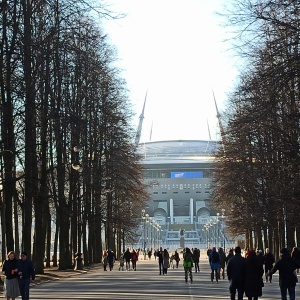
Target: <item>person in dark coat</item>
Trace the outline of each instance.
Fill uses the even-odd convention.
[[[163,251],[161,246],[160,249],[157,254],[159,266],[159,275],[162,275],[163,267]]]
[[[262,250],[258,249],[256,250],[256,254],[260,260],[263,265],[264,262],[264,255]]]
[[[230,282],[230,286],[229,288],[231,296],[231,300],[235,300],[236,290],[238,291],[238,300],[243,300],[244,290],[244,280],[245,272],[246,260],[245,258],[241,256],[241,249],[238,245],[235,249],[235,253],[234,257],[230,258],[227,265],[227,273],[228,279]]]
[[[272,268],[275,261],[274,256],[270,251],[269,248],[266,248],[265,251],[264,259],[265,273],[266,282],[270,281],[271,284],[272,280],[272,274],[269,276],[267,276],[268,273]]]
[[[14,299],[21,295],[20,292],[18,278],[17,260],[13,251],[10,251],[7,255],[7,259],[3,262],[2,269],[2,271],[5,276],[4,284],[4,288],[3,292],[6,299],[9,300],[9,299],[16,300]]]
[[[209,259],[210,254],[212,250],[213,249],[208,248],[206,254],[207,252],[207,258]]]
[[[219,279],[221,276],[222,274],[222,278],[225,279],[225,268],[226,258],[226,254],[224,252],[222,247],[220,247],[218,251],[220,258],[220,269],[218,273],[219,273]]]
[[[108,263],[110,271],[112,271],[116,257],[114,252],[111,250],[109,250],[107,255]]]
[[[225,259],[226,265],[227,265],[230,258],[234,257],[234,250],[231,248],[229,251],[228,255],[226,257],[226,261]]]
[[[180,259],[178,252],[177,253],[176,249],[174,255],[176,263],[176,268],[178,268]]]
[[[288,249],[286,248],[282,248],[281,251],[281,255],[280,259],[276,262],[274,266],[268,273],[268,275],[273,274],[278,270],[279,270],[279,284],[281,292],[281,298],[282,300],[286,300],[287,298],[287,291],[288,291],[290,299],[291,300],[295,300],[295,288],[297,280],[297,276],[294,271],[298,268],[300,268],[300,264],[295,258],[291,257],[291,255]]]
[[[245,274],[245,293],[248,298],[248,300],[252,300],[252,299],[256,300],[260,297],[262,296],[263,279],[262,277],[264,273],[263,266],[263,265],[260,258],[256,255],[255,250],[248,250],[248,255],[246,259]]]
[[[195,273],[200,272],[199,264],[200,256],[200,250],[196,248],[193,251],[193,258],[195,266]]]
[[[299,263],[300,261],[300,251],[298,247],[293,247],[292,252],[291,254],[293,258],[295,258]],[[297,268],[297,273],[299,273],[299,268]]]
[[[22,297],[22,300],[29,300],[29,294],[30,278],[35,281],[35,273],[34,266],[32,262],[32,261],[27,258],[27,253],[23,251],[21,254],[21,258],[17,262],[17,266],[19,278],[19,286]]]
[[[129,248],[127,248],[124,254],[124,257],[123,255],[126,265],[126,270],[129,271],[130,271],[130,267],[131,255]]]

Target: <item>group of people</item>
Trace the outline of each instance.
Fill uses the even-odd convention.
[[[21,259],[17,259],[14,252],[10,251],[7,255],[7,257],[2,266],[2,272],[5,276],[4,287],[4,295],[7,300],[13,300],[19,296],[22,296],[22,300],[29,300],[29,293],[30,279],[35,280],[35,272],[34,267],[32,261],[28,259],[26,251],[21,253]]]
[[[273,266],[274,257],[267,248],[265,255],[261,251],[249,250],[246,251],[244,257],[241,254],[241,248],[236,246],[234,256],[228,260],[227,269],[227,275],[230,282],[230,286],[231,300],[235,300],[236,291],[238,295],[238,300],[242,300],[244,293],[248,298],[248,300],[258,300],[262,295],[262,288],[264,287],[264,283],[263,279],[264,271],[263,265],[265,264],[265,272],[266,282],[272,282],[272,275],[279,270],[279,283],[281,294],[281,300],[287,300],[287,293],[289,293],[289,300],[295,300],[295,290],[296,282],[298,281],[296,271],[300,266],[300,261],[293,257],[287,248],[282,248],[280,258]]]
[[[136,271],[136,266],[138,259],[139,255],[139,251],[134,250],[133,248],[130,252],[130,249],[128,248],[127,247],[126,251],[122,252],[119,258],[119,271],[121,270],[123,271],[125,266],[126,271],[130,271],[130,266],[132,263],[132,270]],[[105,250],[103,254],[103,258],[102,260],[104,271],[107,271],[107,265],[109,268],[111,272],[113,270],[114,264],[116,260],[116,256],[114,252],[111,250]]]
[[[262,295],[262,291],[264,286],[264,282],[272,282],[272,275],[279,270],[279,283],[281,294],[281,299],[286,300],[289,293],[290,300],[295,300],[295,286],[298,281],[297,277],[300,267],[300,252],[298,248],[294,247],[291,254],[287,248],[282,248],[280,258],[275,264],[274,256],[267,247],[264,254],[261,250],[245,249],[243,256],[240,246],[234,249],[230,249],[227,255],[221,246],[218,250],[216,247],[207,250],[207,255],[211,270],[211,282],[218,282],[221,278],[224,279],[226,274],[230,283],[229,289],[231,296],[231,300],[234,300],[237,294],[239,300],[243,300],[244,293],[249,300],[258,300]],[[167,249],[160,248],[154,252],[155,259],[158,259],[159,269],[159,275],[168,275],[168,269],[172,266],[178,268],[180,257],[177,251],[170,255]],[[200,250],[196,248],[193,249],[185,248],[183,255],[183,264],[186,283],[189,279],[193,283],[193,275],[192,268],[195,267],[195,272],[200,272],[199,262],[200,260]],[[126,270],[130,270],[132,264],[132,270],[136,270],[136,262],[138,261],[139,251],[131,250],[131,252],[128,247],[121,255],[119,259],[120,264],[119,270],[123,269],[125,264]],[[104,252],[103,261],[105,272],[107,263],[111,271],[116,258],[113,252],[110,250]]]

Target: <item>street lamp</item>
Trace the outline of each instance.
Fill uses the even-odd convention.
[[[224,221],[225,217],[224,215],[225,209],[220,210],[222,211],[221,219],[222,221],[222,231],[223,235],[224,247],[224,252],[225,250],[225,243],[226,239],[224,227],[225,227],[224,224],[225,226]]]
[[[219,242],[220,244],[219,239],[219,220],[220,222],[219,217],[219,213],[217,213],[216,221],[216,225],[217,233],[216,231],[217,237],[216,236],[217,241],[217,245],[219,248]]]
[[[142,209],[142,215],[143,235],[142,244],[143,242],[142,247],[142,248],[145,252],[145,244],[146,246],[145,235],[146,235],[145,232],[146,228],[145,219],[145,209]]]
[[[146,236],[145,251],[147,248],[148,243],[149,241],[149,214],[146,214]]]
[[[72,164],[72,169],[76,171],[77,171],[77,196],[76,194],[77,200],[77,253],[75,253],[75,265],[74,269],[77,270],[83,270],[81,247],[81,227],[82,223],[81,216],[81,202],[80,181],[80,174],[83,170],[83,169],[79,162],[79,153],[80,149],[76,145],[73,149],[73,150],[75,154],[75,160]]]

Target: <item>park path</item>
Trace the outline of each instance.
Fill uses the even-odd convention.
[[[194,283],[185,283],[182,265],[177,269],[168,269],[168,276],[160,276],[158,270],[158,263],[154,260],[140,260],[137,264],[137,271],[119,271],[117,264],[112,271],[104,272],[102,268],[94,268],[85,273],[67,278],[62,278],[58,280],[32,287],[30,291],[31,294],[30,299],[65,299],[79,299],[83,300],[94,299],[131,299],[135,300],[144,299],[164,299],[177,300],[184,299],[188,300],[197,299],[215,300],[222,299],[230,299],[228,288],[229,284],[228,280],[220,280],[218,284],[210,282],[210,272],[208,263],[206,257],[202,257],[200,263],[200,273],[194,273]],[[259,300],[275,300],[280,299],[278,281],[278,274],[275,274],[272,283],[266,283],[263,292],[263,297]],[[296,290],[296,298],[300,299],[300,293]]]

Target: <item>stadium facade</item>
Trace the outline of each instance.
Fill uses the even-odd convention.
[[[216,212],[211,209],[210,198],[212,191],[212,180],[213,176],[215,151],[219,145],[217,141],[189,140],[174,140],[172,141],[150,142],[139,144],[139,151],[143,157],[144,179],[148,187],[150,197],[145,208],[142,213],[142,218],[143,222],[141,240],[138,242],[146,248],[152,248],[160,244],[168,248],[174,248],[187,246],[192,247],[206,248],[214,244],[218,246],[225,244],[226,240],[224,228],[224,219],[223,212]]]

